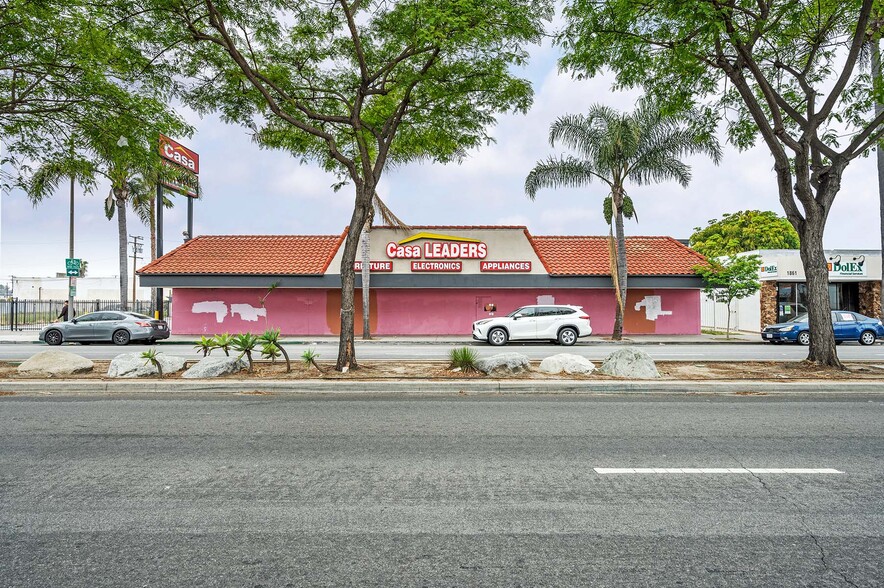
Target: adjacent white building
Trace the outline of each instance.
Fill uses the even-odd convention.
[[[746,331],[757,331],[765,325],[786,321],[806,311],[806,279],[798,250],[755,250],[740,255],[758,254],[762,261],[760,270],[761,290],[754,295],[733,303],[731,310],[731,329]],[[880,319],[881,281],[881,250],[840,250],[825,251],[829,267],[829,296],[831,309],[849,310]],[[712,301],[703,296],[701,307],[701,323],[704,328],[723,329],[727,323],[727,310],[724,304]]]

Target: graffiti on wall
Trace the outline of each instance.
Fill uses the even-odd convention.
[[[257,322],[259,317],[266,317],[266,309],[246,304],[231,303],[228,311],[228,305],[222,301],[201,301],[193,303],[191,310],[193,314],[214,314],[216,322],[221,324],[228,315],[232,317],[238,314],[242,321]]]
[[[646,296],[634,306],[635,310],[639,311],[643,306],[645,310],[645,319],[652,321],[656,321],[658,317],[662,316],[673,315],[672,311],[662,310],[662,303],[661,296]]]

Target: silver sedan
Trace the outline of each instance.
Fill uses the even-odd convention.
[[[43,328],[39,335],[39,340],[51,345],[59,345],[64,342],[76,342],[85,343],[110,341],[118,345],[126,345],[131,341],[144,341],[152,343],[159,339],[169,338],[170,334],[167,323],[138,313],[122,311],[100,311],[83,315],[69,321],[53,323]]]

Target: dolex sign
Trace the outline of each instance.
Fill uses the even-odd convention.
[[[159,154],[165,159],[174,163],[195,174],[199,174],[199,156],[194,152],[164,135],[159,134]]]
[[[849,262],[833,261],[828,262],[828,268],[830,275],[837,276],[866,276],[865,258]]]

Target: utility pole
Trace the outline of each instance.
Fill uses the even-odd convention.
[[[137,261],[143,258],[137,254],[142,253],[142,245],[140,241],[143,240],[143,237],[129,235],[130,239],[133,239],[129,243],[132,247],[133,270],[132,275],[133,282],[132,287],[132,301],[134,306],[136,300],[136,277]]]
[[[69,258],[74,259],[74,231],[75,209],[75,177],[71,174],[70,181],[70,193],[69,216]],[[72,319],[75,315],[74,306],[74,286],[76,278],[69,275],[68,278],[69,282],[68,295],[68,320]]]

